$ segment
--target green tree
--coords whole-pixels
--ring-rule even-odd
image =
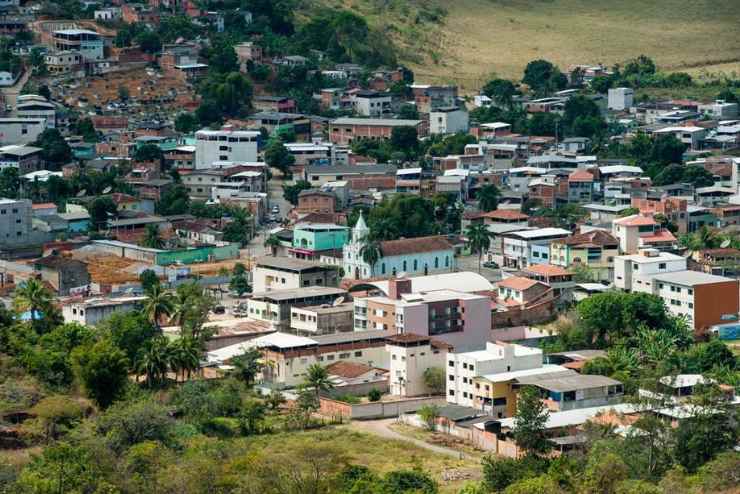
[[[75,133],[82,136],[85,142],[94,143],[99,141],[98,134],[91,119],[89,118],[84,118],[77,121],[75,127]]]
[[[146,228],[144,237],[141,244],[145,247],[157,249],[162,249],[164,246],[164,241],[161,236],[158,226],[149,224]]]
[[[249,386],[253,386],[256,376],[263,370],[262,356],[261,352],[255,348],[250,348],[243,354],[233,358],[230,363],[233,367],[232,375]]]
[[[425,405],[420,408],[417,413],[426,426],[429,431],[435,431],[437,419],[440,417],[440,410],[437,405],[431,404],[433,405]]]
[[[199,127],[199,123],[197,117],[192,113],[179,113],[175,119],[175,130],[182,133],[186,134],[190,134],[196,131]]]
[[[419,119],[419,113],[415,105],[406,103],[405,103],[400,106],[399,111],[399,118],[403,119],[414,120]]]
[[[152,54],[160,51],[162,47],[162,43],[160,38],[158,34],[150,30],[146,30],[136,36],[135,41],[143,52]]]
[[[465,232],[466,243],[471,252],[477,254],[478,258],[478,270],[481,271],[481,262],[483,254],[490,246],[491,239],[493,235],[488,229],[486,225],[477,223],[469,225]]]
[[[551,63],[545,60],[540,59],[529,62],[525,69],[522,82],[530,87],[539,95],[546,95],[565,88],[567,84],[567,77],[559,71],[559,69]]]
[[[30,312],[30,316],[33,328],[37,329],[36,323],[40,315],[44,315],[51,307],[53,295],[43,284],[41,281],[35,278],[31,278],[16,288],[14,295],[13,304],[17,311],[26,312]]]
[[[740,436],[740,432],[737,427],[736,417],[722,408],[712,407],[694,407],[693,416],[681,420],[675,432],[676,447],[675,452],[677,462],[690,472],[694,472],[704,464],[712,459],[720,452],[728,450],[736,444]]]
[[[162,384],[165,380],[169,369],[171,360],[170,355],[170,348],[167,339],[162,336],[156,336],[148,341],[142,349],[137,353],[136,368],[138,375],[144,375],[147,387],[151,387]]]
[[[41,154],[42,159],[51,165],[57,167],[67,163],[72,159],[72,153],[71,149],[57,128],[52,129],[45,129],[37,138],[33,145],[42,149]]]
[[[36,417],[43,429],[44,433],[44,437],[47,442],[55,440],[64,435],[75,427],[83,417],[84,411],[80,402],[64,395],[53,395],[44,398],[31,408],[30,412]]]
[[[133,159],[137,161],[160,161],[163,157],[162,151],[158,145],[152,144],[145,144],[136,148],[133,155]]]
[[[422,376],[425,384],[433,394],[442,394],[445,390],[445,374],[444,369],[437,367],[429,367],[424,371]]]
[[[260,431],[262,422],[263,422],[266,414],[265,406],[261,401],[254,399],[249,399],[244,404],[239,418],[240,424],[240,428],[243,434],[248,435],[255,434]]]
[[[247,279],[245,275],[236,275],[231,278],[229,285],[229,289],[234,292],[241,296],[246,293],[252,293],[252,288]]]
[[[391,134],[390,142],[391,148],[395,151],[403,153],[407,159],[412,159],[418,155],[418,139],[416,127],[406,126],[394,127]]]
[[[92,201],[87,208],[90,215],[93,230],[99,230],[107,227],[108,221],[118,215],[117,206],[109,196],[99,196]]]
[[[141,272],[139,276],[139,280],[145,292],[150,290],[152,286],[161,284],[156,272],[150,269],[146,269]]]
[[[613,494],[619,482],[627,479],[629,475],[628,467],[622,459],[617,454],[608,451],[600,455],[590,454],[584,473],[583,486],[583,492],[587,494]]]
[[[18,168],[14,167],[7,167],[0,170],[0,195],[4,198],[17,199],[19,196],[21,181]]]
[[[295,206],[298,204],[298,197],[301,191],[311,189],[310,183],[304,180],[298,180],[292,185],[283,185],[283,198],[291,204]]]
[[[546,425],[549,418],[549,411],[542,401],[536,388],[526,386],[520,389],[517,401],[517,409],[514,421],[514,427],[512,435],[518,447],[524,450],[527,455],[536,456],[546,455],[553,448],[553,444],[546,436]]]
[[[481,187],[476,194],[476,198],[478,201],[478,208],[486,212],[495,210],[497,208],[499,199],[501,194],[498,188],[493,184],[489,184]]]
[[[265,248],[269,248],[273,257],[277,255],[277,249],[280,247],[281,243],[279,239],[276,235],[272,234],[265,239],[264,244],[263,244]]]
[[[321,393],[331,391],[334,387],[333,383],[326,368],[317,363],[311,365],[307,368],[305,377],[302,386],[313,391],[317,404]]]
[[[283,176],[289,176],[292,174],[290,168],[295,162],[295,158],[281,140],[275,138],[268,146],[265,151],[265,161],[269,166],[280,170]]]
[[[370,271],[370,277],[374,277],[374,268],[378,261],[383,257],[381,245],[379,241],[370,238],[366,238],[361,247],[359,253],[363,261],[369,265]]]
[[[170,367],[176,375],[181,372],[183,380],[189,379],[192,373],[196,372],[200,368],[200,364],[202,353],[201,343],[195,338],[191,336],[183,336],[171,343],[169,348],[170,358]]]
[[[512,105],[514,96],[518,93],[515,85],[510,80],[497,78],[488,82],[482,87],[481,92],[492,99],[498,106],[509,108]]]
[[[159,329],[159,324],[163,317],[169,317],[172,313],[174,308],[171,294],[167,292],[158,284],[152,286],[146,294],[146,298],[143,309],[149,321],[153,323]]]
[[[113,314],[107,319],[98,325],[99,332],[125,353],[131,367],[133,368],[137,354],[151,339],[158,335],[157,328],[153,325],[142,311],[132,311],[130,312],[117,312]]]
[[[129,362],[125,353],[107,341],[102,341],[87,347],[79,347],[71,354],[76,374],[88,394],[100,407],[108,407],[121,395],[128,381]]]

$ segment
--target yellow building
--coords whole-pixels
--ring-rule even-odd
[[[593,274],[593,281],[607,281],[611,279],[614,257],[619,255],[619,240],[604,230],[594,230],[589,232],[573,235],[566,238],[553,241],[550,245],[550,264],[570,269],[580,266],[587,267]]]

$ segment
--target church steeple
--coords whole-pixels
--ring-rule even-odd
[[[365,222],[364,217],[361,211],[359,217],[353,229],[352,234],[352,238],[353,242],[362,242],[369,233],[370,231]]]

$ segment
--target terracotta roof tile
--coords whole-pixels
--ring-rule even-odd
[[[524,272],[529,273],[548,276],[563,276],[571,274],[563,267],[549,264],[534,264],[536,265],[531,265],[523,270]]]
[[[606,231],[600,230],[594,230],[592,231],[573,235],[564,239],[557,240],[553,243],[560,243],[571,246],[581,246],[585,247],[590,246],[596,246],[601,247],[612,246],[616,247],[619,243],[618,239]]]
[[[518,220],[526,220],[530,217],[525,214],[518,211],[505,209],[499,209],[480,214],[479,217],[483,217],[493,219]]]
[[[346,361],[338,361],[327,366],[327,370],[329,374],[345,378],[355,378],[372,371],[374,368],[365,364]]]
[[[539,282],[528,278],[522,277],[512,277],[505,279],[498,283],[497,286],[498,287],[508,288],[521,291],[526,290],[540,283]]]
[[[385,257],[411,254],[425,252],[430,252],[446,250],[451,250],[454,248],[444,236],[428,236],[426,237],[421,237],[388,241],[384,241],[380,243],[381,252]]]
[[[627,216],[628,217],[621,218],[614,220],[614,223],[619,225],[626,226],[641,226],[654,225],[657,223],[651,217],[645,216],[638,214]]]
[[[645,243],[649,243],[668,242],[676,241],[676,237],[667,229],[656,231],[654,235],[643,236],[639,239]]]
[[[592,174],[585,170],[576,170],[568,176],[568,182],[591,182],[595,179]]]

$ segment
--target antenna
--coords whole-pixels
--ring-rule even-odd
[[[397,280],[398,279],[401,279],[406,277],[407,275],[408,274],[404,271],[401,272],[396,275]]]
[[[102,192],[103,194],[107,194],[111,192],[112,191],[112,187],[111,186],[107,186]]]
[[[340,305],[345,302],[345,297],[343,296],[341,296],[335,300],[332,305],[334,307],[336,307]]]
[[[81,189],[76,195],[76,197],[82,197],[86,195],[86,189]]]
[[[720,245],[721,248],[726,248],[730,246],[731,242],[731,240],[729,239],[725,239]]]

